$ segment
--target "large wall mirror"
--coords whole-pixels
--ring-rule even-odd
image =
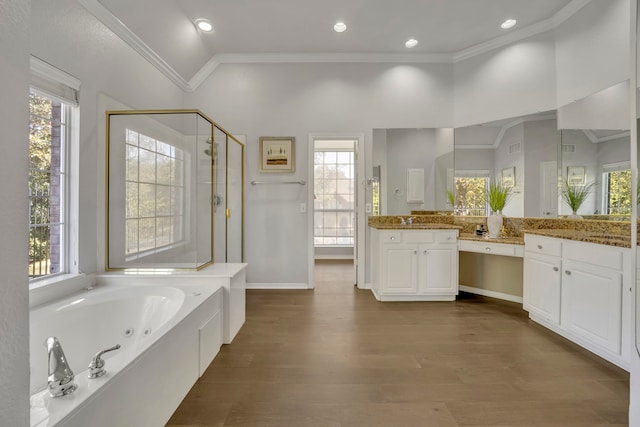
[[[232,245],[232,259],[238,262],[242,260],[242,201],[244,146],[198,110],[157,110],[153,111],[107,111],[106,270],[133,268],[142,269],[170,268],[175,269],[200,269],[214,262],[227,262],[228,229],[234,230],[234,239],[241,243]],[[236,213],[232,220],[230,212]]]
[[[557,217],[558,149],[560,142],[560,133],[557,129],[556,111],[549,111],[463,127],[455,128],[455,214],[466,216],[485,216],[489,215],[485,194],[485,190],[489,182],[507,182],[512,185],[512,196],[502,214],[512,217]]]
[[[408,215],[413,211],[452,211],[451,196],[453,191],[454,163],[454,141],[452,128],[427,128],[413,129],[374,129],[372,158],[373,166],[373,212],[382,215]]]
[[[630,140],[628,117],[629,85],[626,81],[598,92],[558,109],[558,120],[561,131],[561,147],[559,151],[559,184],[562,192],[559,202],[559,214],[565,216],[575,215],[587,219],[617,220],[630,221],[632,202]],[[566,193],[578,194],[585,193],[584,201],[571,206]]]

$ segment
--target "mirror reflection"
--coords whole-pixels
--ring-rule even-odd
[[[502,214],[511,217],[556,217],[558,212],[557,201],[558,164],[557,155],[560,139],[555,111],[550,111],[459,128],[455,129],[455,210],[456,215],[475,216],[486,216],[490,214],[485,196],[485,192],[490,182],[501,182],[512,187],[512,195]]]
[[[627,130],[582,129],[576,130],[562,129],[561,134],[562,143],[560,153],[562,166],[559,171],[561,188],[559,206],[559,214],[577,218],[596,219],[614,219],[629,220],[631,212],[630,135]]]
[[[107,269],[168,267],[173,268],[198,268],[212,262],[212,215],[210,201],[212,197],[213,162],[207,151],[211,146],[213,122],[196,112],[183,112],[177,111],[143,112],[120,111],[108,112],[107,124],[108,132],[108,151],[107,178],[108,186],[107,209]]]
[[[421,129],[373,129],[373,178],[371,183],[373,188],[373,212],[382,215],[408,215],[413,211],[451,211],[453,207],[450,196],[453,192],[454,164],[454,133],[452,128],[425,128]]]

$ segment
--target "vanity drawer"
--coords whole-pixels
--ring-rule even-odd
[[[496,243],[486,243],[474,241],[470,241],[460,240],[459,250],[461,251],[482,253],[494,255],[517,257],[518,256],[522,257],[522,253],[518,254],[515,245]]]
[[[563,258],[569,260],[585,263],[591,265],[608,268],[619,271],[623,270],[623,250],[614,247],[574,241],[565,241],[563,245]]]
[[[437,242],[440,243],[455,243],[457,240],[457,231],[441,231],[437,233]]]
[[[379,234],[381,234],[380,238],[382,243],[402,243],[402,233],[399,231],[384,231]]]
[[[528,234],[525,234],[525,251],[535,253],[560,257],[562,254],[562,243],[560,239]]]
[[[435,242],[435,237],[436,233],[435,231],[415,230],[409,231],[403,231],[403,243],[415,243],[420,244],[427,243],[431,243]]]

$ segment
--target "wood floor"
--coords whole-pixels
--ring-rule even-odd
[[[194,386],[167,425],[172,427],[197,426],[375,427],[482,426],[555,426],[560,427],[628,425],[629,374],[528,320],[520,305],[481,297],[462,295],[456,302],[382,303],[376,302],[371,293],[354,287],[351,264],[326,262],[316,265],[316,290],[302,291],[247,291],[247,321],[231,345],[225,345],[203,376]]]

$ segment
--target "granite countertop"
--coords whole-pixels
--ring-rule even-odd
[[[369,226],[373,228],[385,230],[413,230],[436,229],[451,229],[458,230],[462,229],[462,226],[454,225],[450,224],[436,223],[421,223],[405,224],[405,225],[398,223],[383,223],[371,224],[370,222]]]
[[[487,243],[512,244],[520,245],[524,245],[524,238],[515,236],[505,236],[498,238],[492,238],[480,236],[476,235],[472,233],[460,233],[459,240],[476,241]]]
[[[619,235],[603,232],[566,229],[525,229],[524,233],[579,241],[590,243],[602,244],[612,246],[631,248],[631,240],[630,235]]]

